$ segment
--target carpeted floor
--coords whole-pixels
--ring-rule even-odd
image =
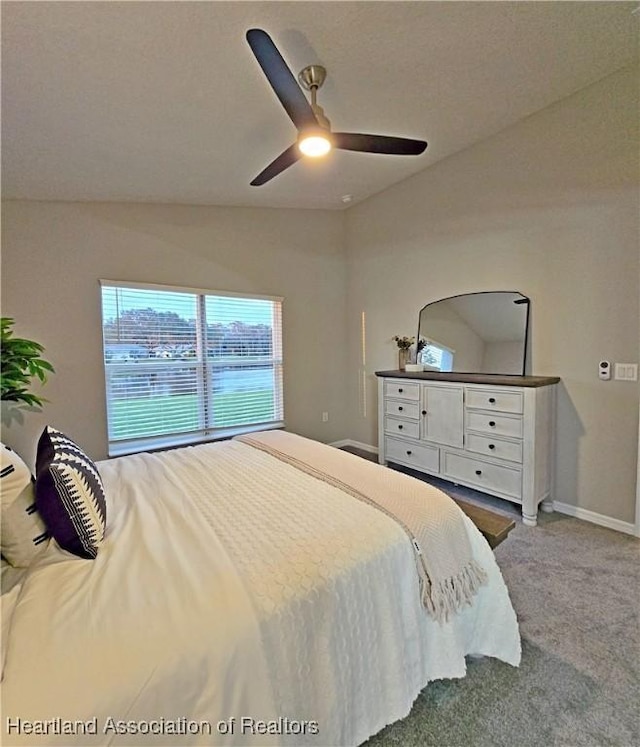
[[[527,528],[520,522],[495,552],[519,619],[523,648],[522,664],[518,669],[490,659],[469,660],[465,679],[433,682],[417,698],[409,717],[384,729],[367,742],[367,747],[583,747],[640,747],[640,540],[556,513],[540,514],[538,528]],[[454,495],[518,517],[518,509],[507,502],[487,500],[475,492],[457,488]]]

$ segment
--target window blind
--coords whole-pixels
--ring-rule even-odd
[[[101,281],[104,359],[109,449],[111,455],[232,435],[249,430],[283,425],[282,327],[282,299],[186,289]]]

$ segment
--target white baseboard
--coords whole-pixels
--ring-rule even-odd
[[[633,523],[626,522],[569,504],[553,501],[553,507],[554,511],[564,514],[617,531],[627,534],[635,535],[635,527]]]
[[[376,454],[378,453],[378,448],[374,446],[350,439],[344,439],[342,440],[336,441],[329,444],[330,445],[339,448],[346,446],[350,446],[356,448]]]

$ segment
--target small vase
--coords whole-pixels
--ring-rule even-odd
[[[398,353],[398,364],[399,370],[405,370],[405,365],[411,361],[411,353],[410,349],[406,348],[399,348]]]

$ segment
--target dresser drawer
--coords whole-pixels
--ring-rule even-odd
[[[491,410],[502,412],[519,414],[523,413],[523,396],[521,392],[514,391],[490,390],[467,388],[465,400],[467,408]]]
[[[522,442],[506,441],[501,439],[467,433],[465,441],[465,448],[469,451],[484,455],[521,463],[522,461]]]
[[[494,435],[499,435],[518,438],[522,438],[522,418],[517,416],[506,416],[467,411],[466,416],[466,429]]]
[[[385,414],[396,416],[403,418],[408,418],[418,420],[420,416],[420,410],[419,403],[409,402],[398,400],[387,399],[385,402]]]
[[[473,484],[481,490],[500,493],[519,499],[522,495],[522,473],[520,469],[513,468],[491,464],[484,461],[445,452],[443,456],[443,476],[450,479]]]
[[[431,446],[419,444],[414,444],[396,439],[387,437],[385,440],[385,455],[388,460],[405,464],[413,467],[435,473],[439,472],[439,449]]]
[[[419,401],[420,397],[420,386],[418,383],[412,382],[385,381],[385,397],[391,397]]]
[[[391,417],[385,417],[385,432],[404,436],[417,439],[419,438],[419,433],[420,429],[419,422],[415,422]]]

